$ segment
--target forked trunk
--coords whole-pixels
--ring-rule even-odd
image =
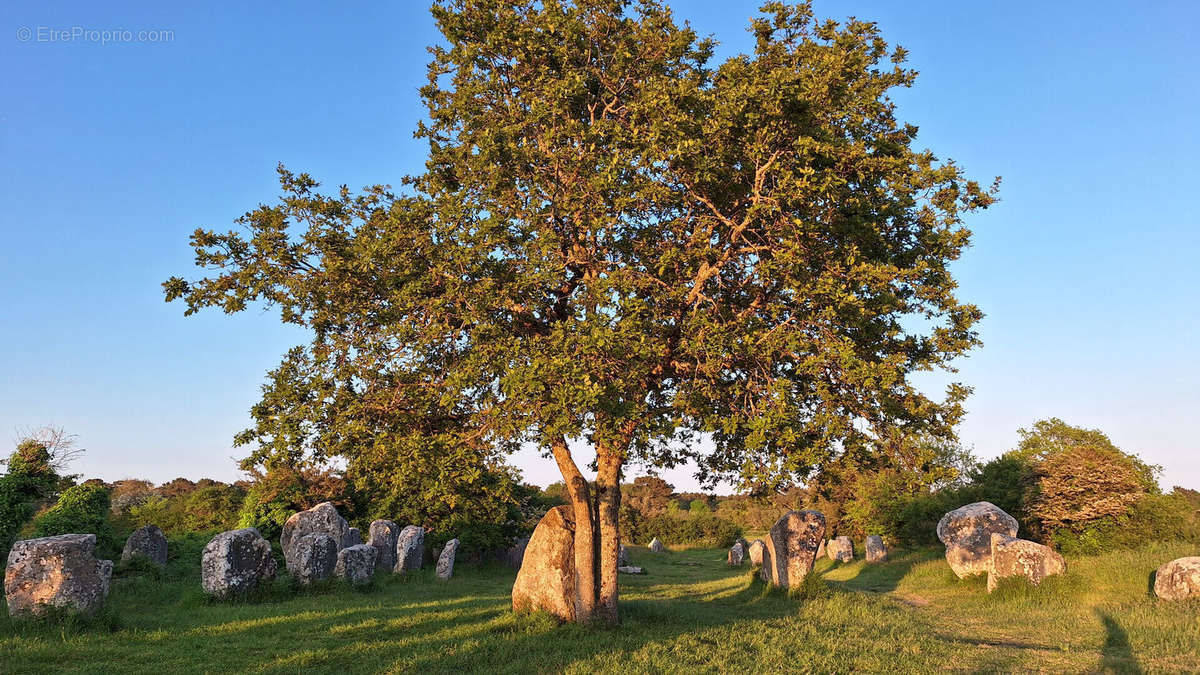
[[[576,577],[576,622],[590,623],[595,615],[598,586],[596,578],[596,519],[588,482],[579,470],[572,457],[564,439],[559,439],[552,444],[552,451],[564,480],[575,518],[574,554]]]

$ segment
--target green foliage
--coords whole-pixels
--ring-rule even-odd
[[[647,543],[656,537],[666,544],[677,545],[702,546],[712,548],[728,548],[742,535],[742,530],[734,523],[712,515],[697,515],[677,516],[665,514],[629,523],[631,530],[623,530],[626,541]]]
[[[270,541],[277,540],[287,519],[296,513],[326,501],[333,502],[344,517],[354,515],[347,507],[349,503],[349,488],[342,477],[328,470],[310,469],[295,470],[284,466],[278,466],[270,471],[256,474],[256,478],[246,493],[237,517],[237,527],[243,528],[250,527],[256,528],[262,536]]]
[[[101,484],[93,483],[85,483],[64,490],[55,505],[34,519],[35,537],[41,537],[72,533],[77,534],[95,534],[97,538],[97,551],[100,557],[112,556],[114,552],[119,553],[109,518],[109,514],[111,506],[108,488]]]
[[[61,479],[51,466],[51,455],[46,445],[30,438],[21,442],[6,462],[8,471],[0,477],[0,559],[5,558],[23,525],[34,515],[38,502],[52,496]]]

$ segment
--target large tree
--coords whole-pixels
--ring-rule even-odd
[[[441,0],[432,8],[445,42],[435,47],[422,97],[430,115],[417,132],[429,144],[428,168],[396,196],[383,187],[321,195],[313,178],[280,170],[285,196],[242,217],[243,232],[195,232],[197,263],[215,273],[193,283],[174,277],[165,284],[168,299],[183,298],[190,313],[209,306],[237,312],[256,300],[279,306],[283,320],[312,328],[313,341],[289,352],[254,411],[258,425],[241,439],[257,441],[264,456],[353,455],[360,446],[410,448],[428,436],[442,454],[461,447],[465,459],[534,442],[555,458],[566,483],[576,522],[577,612],[582,619],[616,623],[619,486],[623,468],[634,461],[660,467],[695,458],[707,481],[733,477],[761,487],[809,472],[880,427],[946,432],[959,418],[966,388],[953,384],[942,401],[928,398],[910,384],[911,373],[942,368],[976,343],[977,307],[957,301],[949,265],[969,242],[961,216],[994,200],[954,164],[912,147],[917,127],[897,122],[888,91],[914,82],[901,48],[891,50],[870,22],[816,22],[808,5],[767,4],[752,24],[754,51],[711,66],[713,43],[675,22],[669,10],[653,2]],[[596,482],[587,481],[574,451],[591,447]],[[707,436],[708,444],[685,443],[693,433]]]

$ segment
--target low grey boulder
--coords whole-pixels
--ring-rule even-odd
[[[365,544],[360,544],[342,549],[337,553],[337,560],[334,572],[335,576],[344,580],[353,585],[365,585],[371,581],[375,573],[378,550],[373,546]]]
[[[92,534],[66,534],[15,542],[8,554],[4,583],[9,615],[15,618],[25,618],[43,615],[50,606],[83,613],[91,613],[102,605],[109,591],[113,562],[108,560],[98,560],[94,555],[96,536]]]
[[[167,561],[168,543],[164,534],[158,526],[151,524],[135,530],[126,541],[121,557],[122,561],[129,560],[135,556],[143,556],[160,566],[165,566]]]
[[[641,567],[629,565],[618,566],[618,572],[620,573],[637,575],[644,574],[644,569]]]
[[[1013,517],[988,501],[968,504],[945,514],[938,523],[936,532],[939,539],[946,547],[945,557],[959,579],[989,572],[991,564],[991,534],[997,533],[1016,538],[1019,523]]]
[[[655,536],[649,544],[649,550],[656,553],[661,553],[665,551],[665,548],[662,542]]]
[[[882,562],[886,561],[888,557],[888,553],[886,545],[882,538],[878,535],[869,535],[865,541],[864,547],[866,562],[871,563]]]
[[[376,567],[383,570],[392,571],[395,567],[397,556],[397,544],[400,528],[394,521],[381,519],[372,522],[368,529],[368,539],[367,544],[375,548],[377,552]]]
[[[739,541],[733,544],[733,545],[729,550],[727,556],[727,565],[734,567],[741,566],[745,560],[745,553],[742,542]]]
[[[295,580],[302,584],[309,584],[327,580],[333,575],[338,559],[339,548],[335,539],[327,534],[313,533],[301,537],[292,543],[293,555],[288,565],[288,570]]]
[[[844,536],[840,536],[830,540],[826,548],[827,553],[829,558],[837,562],[844,563],[852,562],[854,558],[854,550],[852,540],[848,537]]]
[[[221,597],[244,594],[275,578],[276,563],[271,551],[271,545],[253,527],[219,533],[204,548],[201,559],[201,581],[204,591],[210,595]]]
[[[396,550],[396,560],[394,572],[399,573],[422,569],[424,553],[424,527],[410,525],[403,529],[397,539]]]
[[[991,554],[987,580],[987,589],[989,593],[996,588],[1000,579],[1012,577],[1024,577],[1035,586],[1039,585],[1046,577],[1064,573],[1066,569],[1065,561],[1061,555],[1044,545],[994,532],[991,536]]]
[[[450,579],[453,575],[455,561],[457,550],[459,546],[459,540],[456,538],[447,542],[440,552],[436,566],[436,575],[439,579],[446,580]]]
[[[1200,598],[1200,555],[1176,559],[1165,564],[1158,569],[1155,575],[1154,590],[1156,596],[1162,600],[1177,601],[1192,598]]]
[[[336,548],[335,552],[351,544],[350,527],[331,502],[323,502],[310,509],[293,514],[284,524],[280,538],[280,543],[289,572],[293,571],[295,551],[294,543],[308,534],[323,534],[332,538]]]

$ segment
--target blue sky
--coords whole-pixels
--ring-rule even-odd
[[[105,3],[17,1],[0,7],[0,184],[5,206],[0,216],[0,444],[24,428],[54,423],[76,433],[87,452],[72,470],[104,478],[238,477],[231,435],[244,427],[266,370],[305,335],[260,312],[182,317],[182,306],[164,304],[159,284],[173,274],[193,275],[187,237],[196,226],[228,228],[239,214],[276,196],[275,164],[309,172],[329,186],[392,183],[421,167],[425,150],[411,135],[423,112],[415,92],[424,81],[425,47],[438,37],[423,3],[291,3],[275,8],[266,3]],[[1200,443],[1190,423],[1200,408],[1198,340],[1200,217],[1194,202],[1200,177],[1200,67],[1193,51],[1200,6],[1193,2],[874,2],[817,0],[818,15],[875,20],[889,40],[907,47],[920,76],[914,89],[897,93],[900,117],[922,127],[918,144],[959,162],[980,179],[1003,175],[1002,202],[970,220],[975,245],[956,266],[963,296],[984,309],[983,347],[962,361],[958,378],[975,388],[960,437],[986,458],[1015,445],[1017,429],[1049,415],[1107,432],[1118,445],[1164,467],[1163,484],[1200,487]],[[746,25],[755,3],[671,2],[679,17],[721,41],[721,58],[749,48]],[[169,41],[104,44],[87,36],[51,42],[49,30],[173,30]],[[557,478],[553,464],[528,451],[513,458],[531,481],[545,484]],[[693,485],[685,469],[666,474],[681,489]]]

